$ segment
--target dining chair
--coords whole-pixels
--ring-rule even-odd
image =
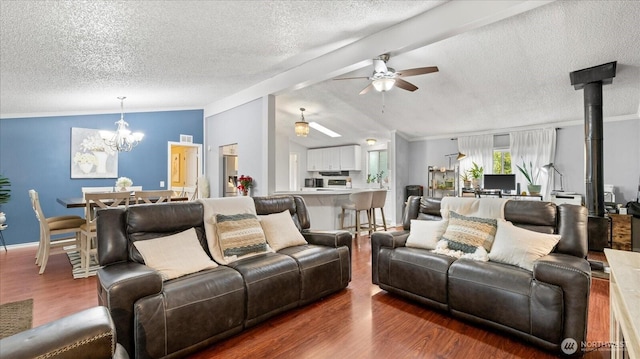
[[[349,195],[350,203],[342,204],[341,225],[341,229],[347,229],[354,228],[355,236],[358,237],[361,230],[365,228],[370,236],[372,230],[371,211],[370,213],[373,192],[368,190],[364,191],[356,192]],[[345,210],[355,210],[355,225],[344,227],[345,215]],[[368,223],[360,223],[361,212],[366,212]]]
[[[52,248],[59,248],[73,245],[75,250],[79,247],[80,229],[81,225],[85,223],[85,220],[79,216],[70,215],[66,216],[45,217],[39,202],[39,194],[32,188],[29,192],[31,203],[40,227],[40,235],[38,249],[36,255],[36,264],[40,267],[39,274],[43,274],[45,270],[48,260]]]
[[[170,190],[150,190],[148,191],[136,191],[134,194],[136,204],[143,203],[147,203],[149,204],[154,203],[171,202],[171,198],[173,195],[174,191]]]
[[[91,256],[97,254],[97,249],[95,244],[96,232],[96,223],[94,211],[112,207],[128,207],[130,202],[131,193],[127,191],[125,192],[110,192],[84,193],[85,207],[85,217],[84,222],[81,226],[80,246],[81,266],[85,273],[85,277],[88,277],[91,263]]]
[[[384,206],[386,201],[387,193],[387,189],[381,189],[379,190],[373,190],[372,197],[372,202],[370,212],[371,212],[372,228],[373,231],[377,231],[380,227],[387,231],[387,227],[386,220],[384,214]],[[375,210],[376,208],[380,209],[383,225],[377,225],[376,222]]]

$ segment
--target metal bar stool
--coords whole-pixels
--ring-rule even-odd
[[[355,236],[357,237],[362,229],[367,229],[369,236],[372,232],[370,212],[373,192],[371,191],[363,191],[361,192],[357,192],[350,194],[349,198],[351,202],[343,205],[342,206],[341,225],[341,229],[347,229],[354,228]],[[344,223],[345,215],[345,210],[355,210],[355,225],[345,227]],[[363,210],[367,215],[368,223],[360,223],[360,217]]]

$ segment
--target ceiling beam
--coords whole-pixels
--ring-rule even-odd
[[[450,1],[419,15],[312,60],[239,92],[205,106],[204,113],[205,118],[220,113],[269,94],[277,94],[302,88],[369,65],[372,59],[383,53],[389,52],[396,54],[407,52],[485,25],[493,23],[547,4],[555,0],[530,1],[518,0],[507,1],[501,0],[493,1]]]

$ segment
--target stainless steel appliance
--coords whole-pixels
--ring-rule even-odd
[[[305,183],[304,187],[308,188],[323,187],[324,185],[324,180],[321,178],[305,178]]]
[[[327,185],[328,188],[339,189],[347,189],[347,180],[345,179],[329,179]]]

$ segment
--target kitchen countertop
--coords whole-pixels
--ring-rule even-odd
[[[274,195],[291,195],[314,196],[319,196],[342,195],[347,195],[358,192],[364,191],[371,190],[371,188],[362,188],[342,189],[320,188],[318,189],[298,191],[278,191],[274,192]]]

